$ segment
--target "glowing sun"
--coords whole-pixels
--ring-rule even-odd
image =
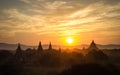
[[[70,37],[66,39],[66,41],[68,44],[72,44],[73,42],[73,38]]]

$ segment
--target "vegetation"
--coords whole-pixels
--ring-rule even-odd
[[[0,53],[0,75],[119,75],[120,67],[120,65],[118,64],[120,60],[118,55],[116,56],[108,53],[108,54],[104,51],[101,50],[97,48],[94,42],[95,41],[93,41],[88,49],[85,49],[81,52],[61,52],[61,49],[57,50],[53,49],[52,48],[51,42],[49,48],[50,49],[45,50],[44,51],[42,47],[40,42],[38,49],[31,49],[29,48],[24,51],[22,49],[19,43],[17,50],[16,48],[16,53],[14,54],[10,52],[5,50],[1,50]],[[116,60],[114,60],[112,59],[116,57],[117,57]],[[84,51],[85,54],[81,53]],[[117,53],[120,52],[120,51],[117,51]]]

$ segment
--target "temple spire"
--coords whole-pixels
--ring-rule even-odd
[[[39,51],[43,51],[42,44],[41,46],[41,42],[40,40],[37,50]]]
[[[20,43],[18,43],[18,46],[16,50],[16,55],[21,53],[22,51]]]
[[[21,47],[19,42],[18,45],[17,50],[21,50]]]
[[[22,55],[22,51],[20,43],[18,43],[18,47],[17,47],[15,55],[18,60],[22,61],[23,59]]]
[[[52,47],[51,42],[50,42],[48,50],[52,50]]]
[[[90,50],[98,50],[98,48],[95,43],[93,39],[89,47],[87,48]]]

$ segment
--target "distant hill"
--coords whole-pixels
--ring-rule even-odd
[[[1,49],[6,50],[16,50],[18,44],[12,44],[4,43],[0,43],[0,51]],[[21,44],[22,49],[33,48],[35,47],[33,46],[29,46]]]
[[[98,46],[97,44],[98,48],[103,49],[120,49],[120,44],[114,44],[102,45],[98,44]]]
[[[0,50],[16,50],[16,49],[18,45],[19,44],[12,44],[4,43],[0,43]],[[21,43],[21,47],[24,51],[25,50],[28,48],[32,48],[30,49],[37,48],[37,46],[30,46],[22,44]],[[47,49],[48,47],[48,45],[42,45],[44,49]],[[56,47],[60,48],[56,45],[53,45],[53,48],[58,48]]]
[[[0,43],[0,50],[16,50],[18,44],[12,44],[4,43]],[[98,48],[103,49],[120,49],[120,45],[119,44],[117,45],[118,44],[113,44],[103,45],[97,44]],[[65,49],[68,48],[68,49],[71,48],[80,48],[80,49],[84,47],[87,48],[88,48],[89,45],[85,44],[81,44],[83,45],[71,46],[73,47],[67,46],[63,46],[53,45],[53,48],[58,49],[60,47]],[[36,48],[38,47],[36,46],[30,46],[21,44],[21,48],[24,50],[28,48],[33,48],[31,49]],[[48,45],[42,45],[44,49],[47,49],[48,47]]]

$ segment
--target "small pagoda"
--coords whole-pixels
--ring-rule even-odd
[[[51,50],[49,51],[53,50],[52,47],[51,42],[50,42],[48,50]]]
[[[20,43],[18,43],[18,46],[16,50],[15,56],[17,60],[22,61],[23,61],[23,58],[22,51]]]

